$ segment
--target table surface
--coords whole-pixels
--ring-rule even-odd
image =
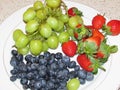
[[[77,2],[88,6],[93,8],[97,10],[102,14],[106,13],[105,14],[105,16],[110,19],[120,19],[120,11],[119,13],[120,9],[119,7],[120,5],[120,0],[74,0],[75,1],[73,2]],[[0,0],[0,24],[8,17],[13,13],[21,8],[31,4],[34,4],[32,3],[36,0]],[[72,1],[74,1],[72,0],[70,0]]]

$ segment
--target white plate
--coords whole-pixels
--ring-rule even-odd
[[[11,54],[10,53],[13,44],[12,35],[13,30],[19,28],[23,30],[25,29],[24,26],[25,26],[23,21],[22,20],[22,16],[24,12],[29,6],[28,6],[19,10],[13,14],[2,23],[0,27],[0,52],[1,50],[0,57],[0,89],[3,90],[22,90],[22,86],[20,85],[19,81],[17,81],[14,83],[9,80],[10,72],[10,71],[12,68],[9,63],[10,61]],[[120,85],[120,67],[120,63],[119,56],[120,50],[117,53],[110,56],[109,61],[103,66],[106,68],[106,72],[104,72],[100,70],[98,74],[99,75],[96,75],[94,80],[92,82],[88,82],[84,85],[81,85],[79,89],[80,90],[117,90],[119,85]],[[98,11],[94,10],[94,9],[84,5],[69,1],[65,1],[65,2],[69,8],[74,6],[78,8],[82,11],[84,16],[83,18],[85,22],[85,24],[91,24],[91,20],[95,15],[99,13]],[[115,36],[113,37],[109,37],[108,39],[110,44],[113,45],[118,45],[119,49],[120,49],[120,36]]]

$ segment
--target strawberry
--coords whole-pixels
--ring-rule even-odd
[[[101,66],[101,62],[100,64],[99,61],[92,57],[92,56],[84,54],[81,54],[77,56],[77,61],[80,66],[85,70],[89,72],[97,73],[96,72],[98,71],[98,67],[99,68],[105,71],[105,69]]]
[[[97,36],[98,38],[99,36],[102,42],[105,38],[105,36],[99,31],[95,29],[92,29],[92,36],[95,37]]]
[[[62,45],[62,49],[63,53],[70,57],[73,57],[76,53],[77,49],[77,45],[76,44],[73,40],[69,40],[69,41],[63,43]]]
[[[74,31],[74,35],[75,39],[80,40],[88,36],[89,36],[90,32],[89,31],[84,25],[80,24],[79,23],[76,27],[76,29]]]
[[[101,42],[101,38],[97,36],[92,36],[88,38],[84,41],[87,41],[89,43],[87,44],[92,44],[96,47],[99,47]]]
[[[103,31],[104,31],[109,35],[115,36],[119,34],[120,34],[120,20],[111,20],[106,24],[108,25],[104,25],[103,29],[102,27]]]
[[[92,37],[92,36],[88,38],[84,41],[84,45],[82,46],[84,46],[82,50],[85,52],[83,53],[91,54],[89,55],[95,54],[100,46],[101,42],[101,39],[100,38],[96,36],[97,37]]]
[[[106,21],[105,17],[99,14],[95,16],[94,16],[92,20],[92,25],[94,28],[95,29],[101,29],[105,23]]]
[[[88,58],[86,54],[82,54],[77,56],[77,61],[80,66],[85,70],[90,72],[93,71],[93,67],[91,67],[92,63],[89,58]]]
[[[111,46],[107,44],[105,43],[107,42],[102,42],[99,49],[98,50],[95,56],[96,56],[97,59],[98,57],[101,62],[106,62],[107,61],[109,56],[111,56],[109,55],[118,51],[118,50],[117,46],[113,45],[114,46]]]
[[[68,16],[71,16],[69,17],[77,15],[82,16],[82,12],[80,11],[75,7],[72,7],[68,9]]]

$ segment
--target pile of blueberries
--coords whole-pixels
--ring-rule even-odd
[[[71,60],[70,61],[70,57],[66,56],[59,52],[55,53],[45,52],[44,53],[37,56],[33,56],[30,54],[23,56],[23,55],[18,53],[16,50],[13,50],[11,51],[12,55],[10,62],[10,63],[13,68],[10,72],[11,73],[10,80],[13,82],[17,80],[18,78],[20,81],[20,82],[25,90],[27,89],[34,90],[67,90],[66,85],[68,80],[74,78],[79,78],[81,84],[85,84],[86,81],[92,81],[94,79],[94,75],[90,72],[86,72],[85,70],[81,69],[79,65],[77,65],[75,61]]]

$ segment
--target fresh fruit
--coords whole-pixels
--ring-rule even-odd
[[[85,39],[84,43],[84,47],[82,48],[84,48],[84,52],[88,54],[93,54],[97,52],[98,48],[99,48],[101,43],[101,39],[100,38],[96,36],[97,37],[90,37],[86,39]]]
[[[47,41],[49,48],[54,49],[56,49],[57,48],[59,44],[59,40],[57,36],[50,36],[47,40]]]
[[[76,43],[72,40],[70,40],[68,41],[63,43],[62,46],[62,50],[67,56],[72,57],[76,54],[77,47]]]
[[[78,64],[85,70],[90,72],[93,71],[92,63],[88,57],[86,56],[88,55],[82,54],[80,55],[78,55],[77,60]]]
[[[67,90],[78,90],[78,89],[80,85],[80,81],[76,78],[72,78],[74,79],[70,79],[67,84]]]
[[[19,48],[17,49],[19,53],[24,55],[28,54],[29,50],[29,47],[27,46],[23,48]]]
[[[34,33],[38,28],[39,27],[39,23],[35,20],[32,20],[28,22],[27,23],[25,27],[27,33],[30,34]]]
[[[85,70],[89,72],[92,72],[96,74],[98,72],[98,68],[99,68],[104,71],[106,70],[102,67],[102,65],[97,59],[90,55],[83,54],[79,54],[77,57],[77,61],[80,66]]]
[[[49,24],[51,28],[55,30],[56,29],[58,28],[58,20],[54,17],[48,17],[47,20],[48,25]]]
[[[96,54],[96,57],[100,59],[102,59],[101,62],[105,62],[109,59],[107,59],[110,55],[111,54],[117,52],[118,50],[117,46],[113,45],[111,46],[107,44],[104,42],[102,42]]]
[[[115,36],[120,34],[120,20],[110,20],[107,24],[107,25],[103,27],[103,30],[109,35]]]
[[[16,29],[13,33],[13,40],[16,41],[17,41],[17,39],[21,36],[19,35],[23,34],[22,30],[18,29]]]
[[[79,23],[77,18],[78,17],[74,16],[70,18],[68,22],[69,26],[72,28],[76,28],[76,27]]]
[[[33,6],[35,10],[38,10],[43,8],[44,6],[42,2],[41,1],[37,1],[35,2],[34,2]]]
[[[69,32],[63,32],[59,34],[59,42],[62,43],[67,42],[70,38],[69,34],[67,33]]]
[[[30,52],[34,55],[39,55],[42,51],[43,46],[41,41],[39,40],[33,40],[31,41],[30,42]]]
[[[42,24],[39,29],[40,34],[44,37],[47,38],[51,36],[52,32],[52,30],[50,26],[46,23],[44,24]]]
[[[56,8],[60,6],[61,2],[61,0],[46,0],[46,4],[50,7],[52,8]]]
[[[29,9],[25,11],[23,15],[23,20],[26,22],[28,22],[32,20],[36,17],[36,13],[34,9]]]
[[[36,12],[36,17],[40,19],[41,20],[42,20],[46,19],[47,15],[46,17],[46,11],[45,13],[44,9],[41,9]]]
[[[22,48],[26,47],[29,42],[29,41],[28,37],[24,34],[21,34],[15,42],[15,46],[18,48]]]
[[[105,38],[105,36],[99,31],[95,29],[92,29],[92,37],[100,37],[100,38],[102,42]]]
[[[97,14],[97,15],[93,17],[92,21],[92,25],[95,29],[99,29],[98,30],[102,28],[106,21],[105,17],[99,14]]]
[[[73,16],[77,15],[82,16],[82,12],[80,11],[75,7],[72,7],[68,9],[68,14],[70,17]]]

